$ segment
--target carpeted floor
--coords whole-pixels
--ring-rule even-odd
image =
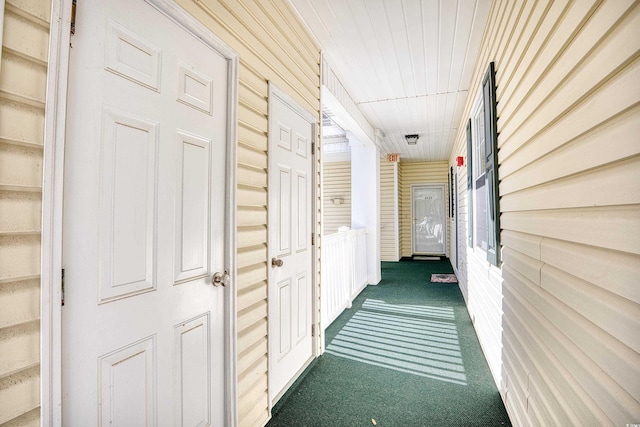
[[[279,403],[268,426],[479,426],[509,426],[509,420],[483,355],[457,283],[430,283],[431,274],[453,273],[449,261],[405,261],[397,263],[383,263],[381,284],[368,286],[356,300],[351,309],[345,311],[326,331],[326,350],[309,371]]]

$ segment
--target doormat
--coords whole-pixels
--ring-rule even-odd
[[[457,283],[457,279],[455,274],[432,274],[431,277],[431,282],[434,283]]]
[[[415,260],[434,260],[438,261],[441,260],[441,257],[437,256],[413,256],[412,259]]]

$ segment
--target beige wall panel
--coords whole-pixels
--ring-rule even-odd
[[[503,245],[524,254],[537,260],[541,260],[541,243],[544,238],[537,236],[506,230],[501,232],[501,240]]]
[[[30,276],[39,274],[40,262],[40,239],[39,235],[0,235],[0,280],[11,278],[19,278],[25,276]]]
[[[266,224],[267,220],[267,216],[266,207],[239,206],[238,209],[237,225],[239,228],[245,226],[251,226],[262,225]]]
[[[246,372],[250,367],[252,365],[263,358],[264,352],[266,352],[268,345],[266,339],[261,341],[256,342],[253,346],[245,350],[241,356],[238,361],[238,367],[239,371]]]
[[[257,151],[262,151],[266,153],[267,147],[267,138],[266,133],[250,127],[244,123],[240,122],[238,124],[238,142],[251,148]]]
[[[640,287],[636,285],[640,282],[640,256],[632,254],[557,240],[545,238],[541,245],[541,260],[547,264],[604,289],[636,303],[640,305]]]
[[[518,376],[521,375],[526,375],[521,366],[511,360],[511,355],[505,350],[503,357],[503,370],[517,374],[510,378],[513,387],[509,387],[509,383],[505,387],[507,390],[503,399],[507,411],[510,415],[511,425],[524,426],[532,424],[527,415],[527,399],[528,391],[525,392],[527,382]],[[503,343],[511,342],[506,336]]]
[[[254,286],[261,282],[266,282],[267,278],[266,265],[266,259],[264,265],[259,264],[244,268],[238,269],[238,288],[240,291],[249,287]]]
[[[640,69],[637,45],[628,41],[640,38],[640,6],[631,0],[595,2],[513,2],[498,0],[494,1],[468,98],[451,157],[466,155],[466,119],[489,61],[496,61],[497,83],[503,269],[491,268],[474,250],[466,249],[466,271],[459,272],[462,290],[484,351],[495,345],[495,332],[501,329],[501,392],[514,425],[623,425],[640,414],[640,347],[640,315],[638,281],[640,273],[640,206],[637,193],[639,157]],[[493,285],[496,275],[504,278],[498,294]],[[459,187],[463,201],[466,197],[466,184]],[[466,206],[459,200],[459,212],[466,211]],[[468,171],[458,169],[460,179]]]
[[[615,249],[635,254],[640,254],[640,240],[636,238],[640,233],[640,206],[635,204],[630,206],[601,207],[574,209],[550,210],[535,212],[503,212],[501,216],[501,224],[503,229],[518,230],[526,233],[555,238],[604,248]]]
[[[254,226],[239,227],[237,233],[236,237],[238,246],[244,247],[254,246],[262,244],[267,244],[267,229],[265,225],[260,225]]]
[[[0,425],[20,416],[39,407],[40,382],[39,369],[39,365],[21,372],[13,376],[0,378]]]
[[[518,291],[524,295],[545,318],[555,325],[562,326],[563,334],[580,348],[589,359],[594,361],[602,370],[614,380],[631,396],[638,396],[640,392],[640,383],[634,380],[640,375],[640,355],[630,347],[608,333],[578,311],[568,310],[562,310],[564,303],[553,298],[551,294],[529,283],[529,287],[525,285],[518,286]],[[514,276],[521,277],[514,272]]]
[[[39,333],[40,329],[38,320],[25,323],[11,327],[2,328],[0,331],[0,378],[15,374],[28,368],[39,365],[40,338]]]
[[[267,316],[267,306],[266,299],[259,301],[243,310],[238,310],[237,320],[238,324],[238,330],[243,330],[258,322]]]
[[[345,162],[326,162],[322,164],[323,172],[323,210],[322,214],[323,222],[323,235],[335,234],[341,226],[351,227],[351,162],[347,161]],[[342,204],[334,204],[333,199],[338,198],[344,199]]]
[[[502,197],[500,204],[503,211],[521,211],[546,209],[577,208],[584,206],[609,206],[619,204],[621,200],[628,204],[640,204],[640,191],[633,187],[619,184],[625,182],[631,182],[640,183],[640,155],[636,157],[592,170],[582,172],[564,179],[554,181]]]
[[[5,4],[0,72],[0,275],[0,425],[40,425],[39,400],[40,392],[39,369],[40,346],[39,322],[40,300],[40,247],[42,166],[42,154],[48,44],[49,1],[25,0],[7,0]],[[15,191],[21,188],[27,191]]]
[[[263,318],[263,320],[252,325],[246,329],[238,332],[238,350],[239,358],[241,358],[243,352],[252,347],[256,343],[260,341],[266,337],[267,329],[267,320]]]
[[[510,247],[506,246],[502,250],[503,262],[509,265],[533,283],[537,285],[541,285],[541,270],[544,264],[544,263],[528,256]]]
[[[256,109],[250,107],[239,102],[239,106],[238,117],[239,121],[243,123],[243,125],[264,133],[266,134],[268,129],[268,119],[265,112],[261,112]]]
[[[402,204],[404,193],[403,177],[402,174],[403,167],[402,163],[398,163],[398,226],[398,236],[399,254],[400,258],[404,255],[402,254],[403,242],[403,229],[402,220],[404,213]]]
[[[448,203],[449,186],[448,181],[449,166],[447,162],[435,162],[423,163],[411,162],[409,163],[401,163],[402,189],[402,195],[400,201],[401,207],[400,228],[402,237],[401,256],[406,257],[412,256],[412,236],[411,231],[412,227],[411,196],[411,185],[418,184],[445,184],[445,204]],[[450,233],[447,232],[447,251],[451,242],[449,242]]]
[[[514,79],[516,77],[515,73],[526,71],[519,68],[523,56],[527,51],[527,45],[531,39],[531,35],[536,29],[530,22],[537,22],[545,12],[545,7],[547,8],[553,3],[548,3],[540,7],[534,7],[536,4],[532,1],[526,1],[522,2],[516,2],[516,12],[518,15],[518,19],[510,33],[513,34],[503,52],[496,52],[501,55],[501,61],[503,71],[496,78],[497,84],[501,87],[503,91],[513,90],[513,86],[520,82]]]
[[[39,230],[41,222],[41,197],[40,193],[27,192],[0,191],[0,232],[6,232],[30,230]]]
[[[35,17],[31,17],[26,13],[21,13],[19,9],[9,4],[5,9],[3,45],[5,48],[25,57],[32,58],[42,64],[46,64],[48,49],[48,27],[47,22],[43,22]]]
[[[498,111],[498,116],[514,117],[501,124],[501,130],[505,135],[505,141],[512,135],[517,136],[516,129],[523,127],[522,133],[527,134],[526,127],[540,128],[542,117],[557,117],[598,85],[626,62],[635,52],[634,44],[622,42],[640,37],[640,15],[636,12],[631,11],[612,33],[607,33],[611,19],[610,10],[591,16],[589,21],[584,27],[576,29],[575,25],[591,12],[587,1],[573,3],[566,18],[568,22],[560,22],[558,29],[534,64],[530,80],[524,81],[521,87],[531,89],[523,99],[516,94],[504,99],[523,101],[519,106],[509,102],[502,104]],[[532,117],[527,117],[510,110],[511,106],[534,112]],[[568,37],[579,31],[578,35],[572,40]],[[510,150],[505,147],[504,156],[508,156]],[[602,17],[606,21],[604,26],[598,19]],[[551,111],[543,111],[542,105]],[[624,9],[620,8],[617,12],[624,13]],[[612,44],[618,48],[611,49]],[[606,33],[606,38],[600,39]]]
[[[539,3],[534,8],[522,33],[522,41],[511,54],[507,52],[506,57],[513,55],[519,58],[513,68],[497,73],[496,81],[505,92],[506,99],[513,99],[515,92],[522,96],[532,88],[524,84],[534,64],[558,25],[558,19],[563,15],[570,4],[567,0],[562,1]],[[483,43],[484,51],[480,55],[480,63],[484,66],[478,66],[477,71],[484,72],[486,65],[498,55],[497,47],[486,39]],[[485,37],[496,30],[493,29],[485,32]],[[514,102],[520,101],[522,98],[516,98]],[[489,20],[497,19],[492,16]],[[505,80],[510,83],[504,85]],[[477,88],[480,82],[476,82]]]
[[[2,55],[2,67],[0,71],[0,91],[7,92],[14,94],[19,94],[24,97],[43,103],[45,101],[46,79],[46,74],[47,70],[45,66],[33,63],[9,51],[5,51]]]
[[[267,257],[267,250],[266,245],[259,245],[257,246],[247,247],[238,249],[237,266],[239,268],[241,268],[257,264],[266,261]]]
[[[244,426],[264,425],[264,419],[269,416],[268,412],[260,403],[260,398],[255,398],[254,394],[248,394],[241,397],[249,403],[239,413],[239,425]],[[260,390],[264,393],[266,393],[267,387],[267,378],[266,374],[261,378],[261,382],[254,385],[254,390]]]
[[[266,282],[260,282],[256,284],[238,291],[238,299],[237,306],[238,312],[242,311],[260,302],[265,301],[267,297],[267,293]]]
[[[544,382],[552,384],[562,391],[566,406],[556,410],[557,414],[571,407],[581,425],[590,425],[597,419],[599,425],[624,425],[623,419],[633,417],[637,410],[638,402],[607,375],[602,373],[591,359],[578,350],[576,346],[554,325],[546,320],[528,301],[506,289],[505,294],[505,316],[514,317],[516,312],[526,326],[532,339],[531,344],[527,350],[534,359],[540,361],[540,365],[532,375],[534,382],[540,382],[539,377],[545,376]],[[551,375],[556,368],[559,376]]]
[[[308,52],[306,56],[298,49],[299,42],[292,42],[292,38],[288,32],[288,23],[272,11],[267,11],[266,3],[255,0],[240,0],[238,1],[227,1],[226,5],[235,16],[247,26],[255,37],[263,43],[264,47],[270,50],[274,56],[293,65],[291,70],[298,76],[304,76],[308,79],[303,82],[311,87],[318,83],[313,76],[317,72],[318,64]],[[274,32],[270,30],[273,26],[283,28],[283,32]]]
[[[635,136],[640,134],[640,123],[637,119],[640,109],[640,105],[615,116],[610,120],[585,132],[584,127],[568,126],[554,130],[554,138],[563,137],[572,138],[575,134],[580,136],[570,140],[560,148],[554,151],[552,156],[544,156],[516,170],[506,166],[501,167],[500,172],[506,174],[500,183],[501,194],[507,195],[513,192],[574,174],[618,160],[640,154],[640,147]],[[531,143],[536,143],[541,141],[548,135],[544,134],[540,137],[535,138]],[[520,156],[512,156],[512,163],[525,159]],[[573,129],[574,135],[565,135],[567,128]],[[615,144],[602,144],[602,141],[615,141]],[[542,169],[545,173],[536,173]],[[579,115],[574,117],[572,114],[573,119],[578,119]],[[556,139],[557,143],[562,140]]]
[[[20,104],[16,102],[5,100],[0,97],[0,140],[7,139],[11,141],[16,140],[22,143],[22,141],[34,144],[42,145],[44,124],[44,112],[40,109]]]
[[[554,297],[583,316],[588,316],[589,320],[640,354],[640,314],[637,310],[637,303],[619,297],[589,283],[561,271],[553,267],[546,265],[542,271],[541,287]]]
[[[238,392],[240,396],[244,396],[259,385],[263,384],[262,378],[266,375],[267,369],[267,361],[264,357],[259,359],[253,364],[248,367],[239,375],[238,382]]]
[[[249,89],[245,86],[239,86],[239,100],[238,100],[240,108],[246,109],[258,115],[262,116],[264,111],[268,111],[267,110],[268,101],[263,94],[257,93]]]
[[[19,281],[4,283],[0,282],[0,328],[8,327],[40,319],[40,284],[38,278]],[[0,336],[2,333],[0,329]]]
[[[267,204],[267,192],[265,188],[261,187],[256,187],[239,184],[236,196],[239,204],[245,205],[264,206]]]
[[[237,156],[238,158],[238,163],[249,165],[254,165],[261,168],[266,169],[267,167],[267,157],[266,153],[262,150],[258,150],[250,145],[241,142],[238,146]]]
[[[22,415],[3,425],[3,427],[37,427],[41,426],[40,419],[40,408],[38,407]]]
[[[556,329],[549,323],[544,321],[539,314],[532,312],[530,307],[521,299],[505,289],[505,298],[510,303],[505,306],[505,316],[510,320],[506,327],[510,330],[517,330],[522,338],[514,341],[505,340],[505,345],[512,349],[517,349],[519,355],[529,360],[526,364],[529,368],[526,383],[517,383],[521,387],[527,387],[527,393],[530,404],[533,399],[532,390],[542,390],[543,399],[538,395],[538,407],[544,406],[560,422],[556,425],[587,425],[597,419],[597,425],[610,425],[611,423],[589,395],[582,389],[567,369],[549,347],[557,342],[554,338],[558,337],[557,332],[549,334],[541,329],[547,327]],[[539,330],[547,336],[539,337],[531,331]],[[577,363],[572,369],[577,370],[585,369]]]
[[[13,185],[22,185],[34,187],[41,186],[42,178],[42,150],[38,148],[30,148],[10,145],[8,144],[0,144],[0,182],[4,184]]]
[[[239,164],[237,171],[237,178],[238,184],[259,187],[266,188],[267,180],[266,169],[252,165],[244,164]]]
[[[397,163],[393,162],[380,161],[380,177],[381,181],[380,186],[380,210],[381,208],[380,217],[381,227],[380,234],[381,256],[381,261],[399,261],[399,250],[396,239],[398,230],[396,207],[396,190],[397,186],[395,170]]]
[[[6,4],[12,7],[16,10],[20,10],[21,13],[28,14],[33,16],[46,25],[49,22],[51,9],[49,2],[38,0],[6,0]]]

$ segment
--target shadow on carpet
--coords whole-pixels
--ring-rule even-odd
[[[448,260],[440,261],[405,261],[397,263],[383,263],[382,280],[377,286],[368,286],[355,300],[352,308],[344,312],[326,331],[326,351],[302,380],[284,398],[267,426],[507,426],[511,425],[480,347],[458,286],[450,283],[430,283],[431,274],[453,274]]]

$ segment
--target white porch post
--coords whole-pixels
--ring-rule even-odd
[[[381,278],[380,233],[380,151],[377,145],[371,144],[364,144],[348,131],[348,136],[351,148],[352,205],[352,228],[367,228],[368,232],[367,239],[367,258],[368,284],[378,284]]]

